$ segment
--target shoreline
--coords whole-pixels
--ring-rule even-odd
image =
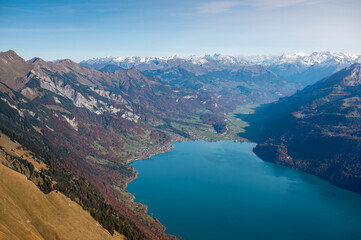
[[[145,185],[141,184],[141,188],[134,188],[134,191],[137,190],[135,195],[137,195],[137,192],[141,193],[143,190],[148,193],[142,197],[142,201],[146,201],[150,204],[147,206],[153,206],[149,211],[153,212],[154,216],[158,216],[158,211],[161,210],[161,214],[159,216],[162,216],[163,224],[168,227],[168,224],[173,226],[173,221],[177,221],[179,220],[175,213],[182,213],[182,210],[180,211],[171,212],[171,214],[165,215],[163,214],[175,206],[179,206],[178,203],[173,205],[173,204],[163,200],[160,202],[156,201],[157,203],[154,207],[152,199],[164,198],[163,194],[172,194],[172,196],[176,196],[179,193],[184,194],[178,190],[188,186],[192,186],[192,182],[185,186],[181,186],[184,184],[179,179],[177,184],[179,188],[174,191],[168,192],[165,187],[163,192],[163,187],[158,188],[160,183],[161,186],[165,185],[173,188],[173,182],[168,183],[167,178],[163,178],[163,173],[168,177],[173,178],[168,172],[167,167],[163,168],[164,164],[168,165],[166,161],[171,158],[176,157],[177,161],[173,162],[176,164],[171,164],[172,173],[177,173],[177,165],[182,167],[183,163],[183,156],[182,158],[183,153],[190,153],[194,151],[198,151],[202,147],[202,151],[205,155],[203,156],[207,158],[208,154],[217,153],[217,148],[223,146],[227,146],[225,149],[234,150],[240,147],[251,154],[253,152],[251,146],[254,144],[241,143],[240,145],[225,140],[223,145],[223,141],[214,144],[201,141],[193,141],[188,143],[176,145],[177,149],[182,149],[179,151],[173,151],[173,153],[154,158],[155,159],[151,160],[155,162],[141,162],[134,167],[140,167],[143,169],[138,169],[142,172],[139,174],[143,174],[143,170],[145,170],[147,176],[140,179]],[[258,165],[259,173],[258,171],[259,176],[263,176],[265,174],[263,170],[267,168],[270,169],[276,169],[276,170],[269,171],[269,175],[274,177],[281,184],[280,186],[287,189],[288,184],[284,185],[283,176],[287,176],[284,178],[287,179],[288,183],[292,184],[296,182],[305,182],[307,186],[311,186],[311,194],[315,193],[316,199],[321,198],[318,196],[325,196],[318,193],[324,193],[324,191],[322,190],[325,185],[326,189],[331,189],[330,192],[325,191],[328,195],[333,196],[331,193],[335,190],[339,193],[343,193],[334,188],[329,184],[325,184],[325,182],[318,178],[313,175],[302,174],[300,170],[297,174],[297,170],[296,172],[293,171],[297,169],[287,168],[283,168],[276,167],[282,165],[272,163],[265,168],[263,166],[266,161],[262,161],[261,163],[257,163],[254,165]],[[249,157],[250,161],[243,164],[245,170],[248,171],[246,166],[252,166],[251,162],[252,164],[253,159]],[[177,235],[178,234],[185,237],[185,233],[182,232],[182,227],[178,227]],[[152,189],[149,189],[149,187],[162,190],[161,191],[157,191],[157,195],[152,195]],[[290,193],[294,196],[298,196],[299,191],[293,191],[296,189],[291,189]],[[189,171],[191,165],[184,165],[188,167],[184,169],[182,168],[182,172],[187,174],[187,171]],[[159,183],[159,182],[155,176],[162,176],[160,179],[166,180]],[[170,229],[166,230],[171,232],[168,233],[174,233],[174,228]],[[204,169],[205,165],[199,165],[199,169]],[[322,191],[319,192],[314,190],[319,188],[320,185]],[[192,172],[196,179],[196,175],[198,175],[197,171]],[[249,182],[249,178],[247,178],[247,173],[244,182]],[[216,150],[213,152],[209,152],[207,148]],[[234,168],[236,174],[238,172],[238,168]],[[228,149],[228,144],[234,147]],[[163,216],[173,216],[170,218],[166,218]],[[219,171],[223,174],[228,172],[223,171]],[[190,161],[194,161],[198,158],[196,157]],[[263,188],[259,188],[260,192],[264,190]],[[268,182],[261,179],[260,182]],[[143,166],[143,164],[147,165],[149,168]],[[177,198],[170,198],[172,201]],[[209,164],[205,160],[204,164]],[[201,203],[203,198],[200,198],[200,203]],[[231,177],[229,183],[233,180]],[[312,186],[314,185],[312,183],[316,183],[316,186]],[[241,193],[239,196],[244,197]],[[178,202],[181,203],[183,198]],[[191,206],[189,205],[185,205],[184,207]],[[203,180],[207,181],[207,178],[203,179]],[[193,211],[189,211],[190,215]],[[183,146],[188,146],[184,149]],[[239,156],[239,155],[236,151],[236,155]],[[162,206],[158,203],[163,203]],[[249,147],[242,147],[243,145]],[[183,208],[185,209],[189,210],[189,208]],[[204,176],[207,177],[208,173]],[[159,171],[156,169],[162,169]],[[277,169],[281,169],[279,172]],[[152,184],[154,179],[154,185]],[[263,183],[259,183],[262,185],[263,187]],[[326,202],[329,197],[326,198]],[[147,183],[152,183],[151,185]],[[295,190],[300,190],[299,188]],[[208,193],[211,195],[213,193]],[[307,177],[310,176],[310,179]],[[233,164],[231,167],[233,168]],[[282,175],[280,176],[280,172]],[[343,196],[342,194],[339,196]],[[179,219],[183,220],[183,218]],[[150,215],[151,213],[147,214]],[[182,216],[182,214],[179,215]]]
[[[172,144],[190,141],[197,141],[202,140],[208,142],[231,141],[240,143],[244,142],[248,142],[250,141],[242,138],[237,138],[237,140],[229,139],[213,140],[203,136],[194,136],[194,138],[187,138],[179,137],[171,133],[171,140],[167,143],[154,148],[151,153],[145,156],[146,157],[141,157],[133,158],[126,160],[126,164],[130,166],[135,173],[133,177],[126,179],[125,184],[122,189],[127,193],[129,197],[129,201],[133,204],[141,204],[145,208],[144,214],[147,216],[152,218],[163,226],[163,232],[168,235],[171,235],[165,232],[167,227],[157,219],[148,214],[148,205],[140,202],[136,202],[136,196],[127,190],[129,183],[130,183],[138,178],[139,172],[135,170],[135,168],[130,164],[136,161],[142,160],[146,160],[156,155],[168,152],[172,150],[175,146]],[[176,239],[183,239],[176,236],[172,235]],[[174,238],[169,238],[172,239]]]
[[[163,151],[155,151],[155,153],[143,158],[128,159],[126,162],[127,165],[131,166],[134,172],[136,172],[134,176],[127,179],[125,185],[122,189],[129,193],[132,197],[132,203],[136,199],[134,195],[127,190],[127,188],[129,184],[130,183],[138,178],[139,172],[135,170],[136,169],[130,165],[132,164],[131,163],[142,160],[146,160],[150,158],[159,154],[162,154],[171,151],[174,147],[173,143],[179,143],[191,141],[197,141],[202,140],[208,142],[209,142],[230,141],[239,143],[248,142],[253,142],[248,140],[243,139],[235,140],[226,140],[228,139],[220,140],[213,140],[201,138],[197,139],[184,139],[177,141],[173,141],[161,146],[161,148],[165,148],[165,150]],[[141,204],[147,207],[148,206],[144,204],[139,202]]]
[[[333,182],[321,177],[316,174],[308,172],[304,170],[292,167],[272,161],[263,158],[263,157],[259,156],[255,150],[255,148],[254,148],[250,150],[253,152],[251,153],[255,154],[258,158],[264,162],[268,162],[279,166],[287,167],[287,168],[305,173],[331,184],[333,186],[340,189],[351,193],[355,193],[358,194],[357,192],[349,190],[349,189],[339,186],[338,186],[334,183]],[[255,143],[257,147],[259,143],[248,140],[242,139],[239,141],[229,140],[223,139],[225,140],[218,140],[214,141],[207,139],[208,140],[202,139],[184,139],[181,141],[174,141],[166,144],[170,146],[167,151],[161,151],[146,158],[139,158],[132,161],[129,164],[136,161],[141,160],[145,160],[149,158],[158,154],[168,152],[174,148],[174,143],[188,142],[189,141],[193,142],[201,140],[208,142],[209,142],[231,141],[240,143],[247,142]],[[125,189],[132,197],[131,201],[137,204],[140,204],[145,207],[145,211],[144,214],[153,218],[154,218],[154,217],[149,214],[148,213],[148,205],[145,204],[140,202],[136,202],[136,198],[135,195],[127,190],[126,189],[129,183],[137,179],[139,172],[137,171],[133,168],[136,173],[136,175],[128,181],[127,182]],[[158,221],[164,228],[164,233],[169,235],[170,234],[165,232],[166,228],[166,225],[165,225],[157,219],[155,218],[155,221]]]
[[[289,160],[293,159],[289,156],[284,154],[283,158],[278,158],[280,157],[273,158],[270,153],[266,154],[261,150],[259,149],[254,148],[252,151],[258,158],[265,162],[267,162],[280,166],[286,167],[300,172],[305,173],[318,178],[340,189],[360,195],[361,195],[361,192],[356,191],[344,186],[329,178],[320,174],[315,171],[309,170],[308,168],[304,168],[295,166],[289,164],[285,159]],[[274,153],[278,153],[278,151],[274,150]],[[259,142],[255,144],[259,145]]]
[[[197,141],[202,140],[208,142],[230,141],[241,143],[244,142],[253,142],[251,141],[243,138],[239,138],[236,140],[227,139],[217,140],[208,139],[207,137],[191,138],[185,138],[181,137],[183,138],[175,138],[169,142],[157,148],[153,151],[147,156],[143,157],[133,158],[126,160],[126,164],[129,165],[134,162],[148,159],[156,155],[164,153],[171,151],[174,147],[173,143],[178,143],[192,141]],[[134,181],[138,177],[138,173],[132,166],[134,173],[135,171],[135,176],[128,179],[127,180],[124,189],[125,190],[130,182]]]

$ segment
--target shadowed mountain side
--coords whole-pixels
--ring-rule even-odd
[[[322,80],[289,97],[284,98],[275,103],[263,106],[254,115],[240,116],[243,120],[251,122],[251,126],[241,136],[250,139],[259,143],[254,150],[262,159],[302,170],[311,173],[329,181],[336,185],[356,192],[361,193],[361,73],[361,64],[356,64],[342,70],[329,77]]]

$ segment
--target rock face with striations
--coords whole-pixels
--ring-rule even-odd
[[[336,185],[361,194],[361,68],[361,64],[355,64],[350,67],[344,69],[327,78],[320,81],[289,97],[284,98],[259,110],[257,114],[269,117],[260,121],[254,121],[250,130],[260,133],[260,137],[252,139],[260,143],[254,150],[257,155],[266,160],[308,172],[331,182]]]

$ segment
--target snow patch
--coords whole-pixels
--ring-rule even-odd
[[[188,95],[183,97],[185,99],[195,99],[198,97],[196,96]]]
[[[178,60],[187,61],[192,64],[197,65],[201,65],[209,63],[240,65],[247,65],[260,64],[265,66],[286,64],[290,63],[294,64],[311,65],[317,64],[324,65],[336,64],[349,65],[356,62],[361,62],[361,54],[354,54],[338,52],[316,52],[309,54],[302,52],[292,54],[272,55],[246,56],[233,56],[218,54],[208,54],[204,53],[199,55],[193,55],[187,58],[183,58],[178,55],[166,58],[164,57],[147,57],[143,58],[134,56],[95,58],[83,61],[80,63],[89,65],[100,64],[114,64],[126,68],[135,67],[141,64],[157,64],[160,62],[165,62],[171,60]]]

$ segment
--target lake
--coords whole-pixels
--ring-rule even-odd
[[[230,141],[209,142],[201,141],[188,141],[190,142],[174,143],[175,148],[169,152],[157,155],[145,160],[137,161],[131,164],[139,173],[138,178],[129,184],[127,190],[136,197],[136,201],[148,205],[149,214],[159,219],[167,228],[166,232],[170,234],[180,236],[185,240],[234,240],[275,239],[279,240],[312,239],[361,239],[361,195],[337,188],[329,183],[311,175],[285,167],[262,161],[251,151],[256,144],[250,143],[237,143]]]

